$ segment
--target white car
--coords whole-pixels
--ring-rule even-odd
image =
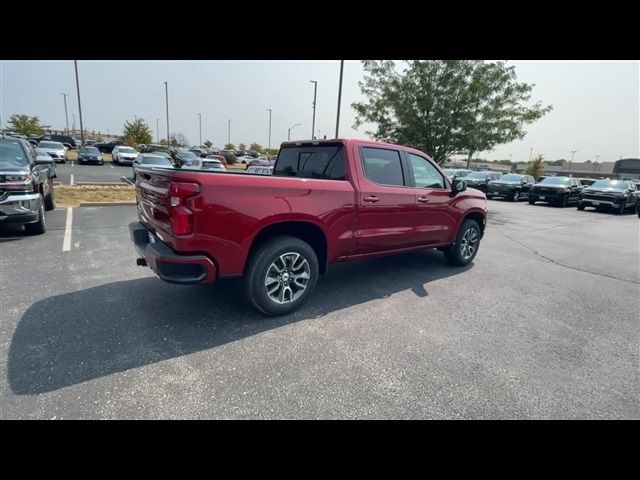
[[[113,162],[117,164],[133,165],[133,163],[139,154],[140,153],[133,148],[128,146],[121,145],[119,146],[115,146],[111,153]]]
[[[237,157],[237,161],[242,164],[247,164],[255,159],[254,157],[247,155],[243,156]]]
[[[188,161],[184,166],[190,169],[209,170],[226,171],[226,167],[222,163],[222,162],[216,159],[211,159],[206,158],[202,159],[197,159]]]
[[[67,159],[67,150],[61,142],[57,142],[53,141],[44,140],[40,141],[37,148],[50,155],[55,161],[57,163],[59,162],[66,163]]]

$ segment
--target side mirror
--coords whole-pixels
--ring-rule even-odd
[[[461,192],[465,191],[467,188],[466,181],[462,179],[458,179],[454,178],[452,181],[451,194],[452,197]]]

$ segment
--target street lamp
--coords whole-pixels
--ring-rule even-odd
[[[156,134],[157,142],[159,145],[159,118],[156,118]]]
[[[572,168],[572,164],[574,156],[574,155],[577,151],[576,150],[572,150],[571,152],[572,154],[569,167],[569,172],[571,175]]]
[[[596,171],[599,157],[601,156],[597,154],[596,156],[595,154],[595,160],[596,158],[594,165],[594,172]]]
[[[65,111],[66,129],[67,134],[69,130],[68,117],[68,113],[67,108],[66,97],[69,96],[67,93],[61,93],[62,97],[63,95]]]
[[[170,135],[169,130],[170,132],[169,125],[169,120],[168,99],[168,82],[166,81],[163,83],[165,84],[166,102],[166,112],[167,132],[167,145],[170,146]]]
[[[203,146],[202,145],[201,125],[202,124],[201,119],[201,113],[198,113],[199,119],[199,147]]]
[[[271,137],[272,113],[272,109],[269,108],[265,109],[269,111],[269,122],[268,141],[268,147],[270,150],[271,146]]]
[[[230,135],[231,121],[233,120],[229,119],[228,120],[228,144],[231,144],[230,139]]]
[[[81,145],[84,146],[84,134],[82,118],[81,103],[80,91],[79,82],[78,69],[77,64],[77,60],[74,60],[75,71],[76,81],[77,93],[78,101],[79,115],[81,134]]]
[[[291,130],[297,126],[301,126],[303,124],[298,123],[294,125],[288,129],[288,141],[290,141],[290,134]]]
[[[531,161],[531,159],[533,147],[532,148],[531,146],[530,151],[529,161]]]
[[[317,94],[317,83],[319,82],[310,79],[310,83],[314,83],[314,91],[313,110],[312,131],[312,139],[314,139],[315,127],[316,106]]]

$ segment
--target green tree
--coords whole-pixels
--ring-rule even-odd
[[[373,123],[377,127],[375,132],[365,132],[377,139],[411,146],[430,154],[438,163],[442,163],[453,155],[467,152],[469,162],[474,153],[489,150],[496,145],[523,138],[526,133],[523,126],[536,120],[551,110],[551,106],[543,107],[539,102],[527,107],[533,85],[517,82],[514,67],[507,67],[504,62],[490,63],[474,60],[421,60],[409,61],[401,73],[397,71],[394,61],[363,61],[365,76],[358,84],[367,101],[352,103],[356,113],[355,129],[364,123]]]
[[[126,121],[123,127],[123,131],[122,135],[124,144],[137,148],[139,144],[148,144],[152,142],[152,134],[148,124],[141,118],[136,117],[133,121]]]
[[[526,170],[524,174],[530,175],[534,177],[534,179],[544,174],[544,163],[543,155],[538,155],[529,165]]]
[[[278,148],[273,148],[269,149],[267,148],[268,149],[263,149],[263,154],[266,155],[270,157],[278,154],[279,150]]]
[[[210,148],[211,148],[213,144],[214,143],[209,140],[205,140],[205,142],[203,143],[205,147]]]
[[[167,139],[163,138],[164,139],[160,139],[159,144],[162,145],[166,145],[168,144]]]
[[[40,121],[38,116],[31,116],[24,114],[14,114],[9,117],[7,124],[10,129],[17,134],[26,135],[43,135],[49,127],[48,125],[41,125]]]
[[[235,145],[231,143],[227,143],[229,144],[226,144],[224,148],[228,150],[235,150]]]
[[[250,151],[253,151],[259,154],[261,154],[262,153],[263,147],[255,142],[249,146]]]

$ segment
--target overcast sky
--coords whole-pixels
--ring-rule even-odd
[[[310,80],[318,80],[316,135],[331,137],[335,132],[339,61],[79,61],[79,71],[84,126],[90,130],[120,133],[125,120],[138,116],[147,120],[156,137],[156,119],[158,117],[160,138],[166,137],[166,121],[164,80],[169,82],[170,131],[184,133],[191,144],[198,144],[198,112],[202,113],[202,140],[211,139],[218,148],[227,142],[229,117],[231,120],[231,143],[257,143],[266,146],[268,142],[268,108],[273,109],[271,147],[287,139],[287,129],[298,122],[303,125],[292,129],[292,138],[311,138],[313,86]],[[599,161],[612,161],[624,157],[640,158],[640,62],[590,61],[509,61],[515,66],[518,80],[536,84],[531,100],[553,105],[553,111],[528,128],[524,140],[496,147],[494,151],[481,154],[486,158],[499,159],[528,160],[531,146],[534,154],[543,153],[547,159],[569,158],[572,150],[577,150],[574,161],[595,160],[595,154],[600,155]],[[39,116],[43,122],[61,130],[66,126],[62,93],[68,93],[69,125],[74,112],[78,129],[79,121],[73,61],[0,61],[0,114],[3,128],[12,113],[22,113]],[[366,127],[352,129],[355,116],[350,104],[362,98],[357,84],[363,73],[360,62],[348,60],[345,64],[340,136],[365,137]]]

